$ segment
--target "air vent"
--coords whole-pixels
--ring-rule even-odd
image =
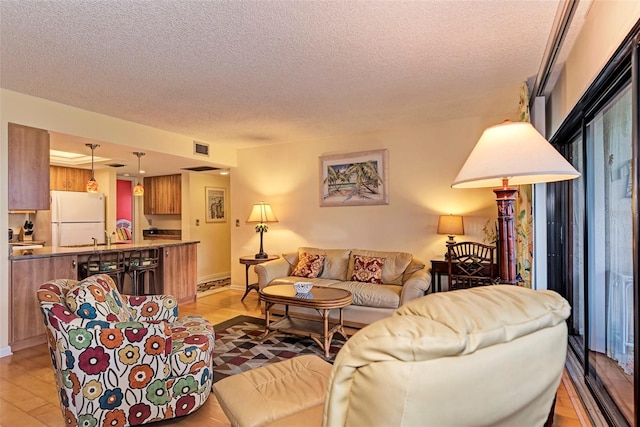
[[[110,167],[117,168],[124,167],[126,165],[117,163],[113,163],[112,164],[108,164],[106,165]]]
[[[183,170],[187,170],[196,172],[211,171],[219,170],[221,168],[206,166],[198,166],[196,167],[182,168]]]
[[[194,141],[194,154],[196,154],[203,155],[208,157],[209,155],[209,145],[201,142]]]

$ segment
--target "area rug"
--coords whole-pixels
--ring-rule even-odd
[[[260,339],[264,331],[264,319],[247,316],[239,316],[214,326],[216,337],[214,348],[214,383],[222,378],[301,355],[306,354],[315,354],[327,361],[332,362],[336,354],[345,343],[340,335],[335,336],[330,347],[331,359],[324,358],[324,353],[312,339],[282,334],[274,334],[261,344]]]

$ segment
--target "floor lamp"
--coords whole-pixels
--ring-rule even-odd
[[[516,284],[515,224],[514,203],[518,190],[517,185],[552,182],[577,178],[580,174],[576,170],[529,122],[506,122],[487,128],[484,132],[466,161],[452,185],[453,188],[471,188],[494,187],[498,211],[498,255],[500,283]]]

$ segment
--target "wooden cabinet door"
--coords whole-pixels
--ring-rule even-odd
[[[50,168],[50,184],[51,190],[74,191],[82,192],[86,191],[86,185],[91,176],[91,171],[86,169],[64,167],[51,165]]]
[[[8,130],[8,210],[48,210],[50,206],[49,195],[49,133],[45,130],[9,123]]]
[[[46,341],[45,329],[39,303],[37,299],[37,289],[44,283],[53,279],[77,279],[77,255],[69,256],[12,260],[11,265],[10,312],[10,344],[13,351],[28,347]]]
[[[91,177],[91,170],[75,168],[67,168],[67,175],[68,191],[86,192],[86,185]]]
[[[67,178],[66,167],[56,166],[52,165],[50,168],[50,189],[53,190],[67,191]]]
[[[173,214],[181,214],[181,203],[182,199],[181,188],[181,174],[171,175],[151,177],[144,177],[144,184],[145,189],[144,200],[144,214],[156,214],[160,215]]]
[[[144,193],[143,198],[144,210],[144,214],[156,214],[156,205],[155,188],[154,184],[156,179],[149,177],[145,177],[143,180]]]
[[[162,248],[161,255],[160,265],[163,288],[162,293],[172,295],[176,298],[179,303],[191,302],[196,300],[197,290],[197,249],[196,244],[184,244],[186,245],[171,246]]]

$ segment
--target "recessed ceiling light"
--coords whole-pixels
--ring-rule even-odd
[[[229,175],[229,171],[225,170],[222,170],[218,173],[221,175]]]

